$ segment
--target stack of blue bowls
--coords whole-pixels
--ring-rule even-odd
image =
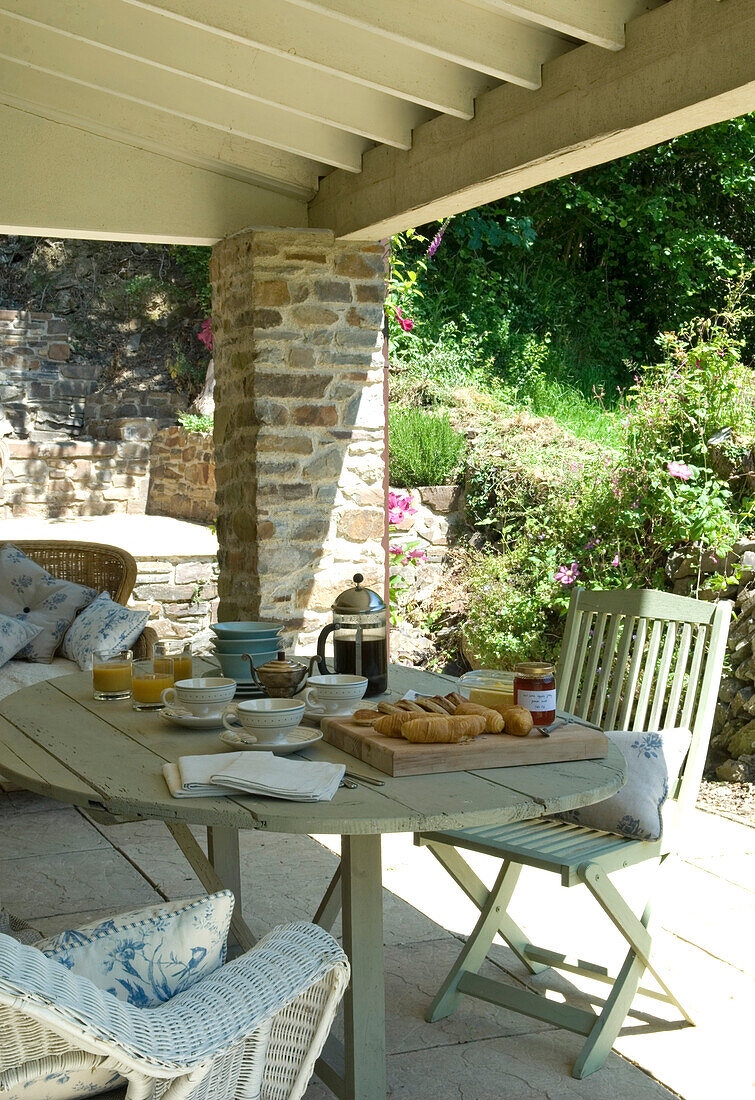
[[[255,668],[275,658],[280,647],[280,636],[284,624],[261,621],[215,623],[211,628],[215,635],[214,652],[225,676],[233,679],[240,683],[251,681],[250,666],[244,655],[250,654]]]

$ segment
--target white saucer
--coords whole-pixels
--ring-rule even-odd
[[[342,709],[327,712],[311,710],[305,703],[304,718],[315,721],[319,721],[325,718],[347,718],[352,716],[357,709],[360,709],[361,700],[351,701]]]
[[[287,732],[282,739],[274,742],[254,741],[247,741],[238,734],[234,732],[226,730],[219,736],[221,741],[232,748],[238,749],[262,751],[271,751],[277,755],[284,755],[296,752],[308,747],[322,739],[322,733],[302,726]],[[260,738],[265,735],[261,731]]]
[[[162,719],[169,724],[179,726],[190,729],[216,729],[222,726],[222,713],[206,716],[199,716],[175,712],[166,707],[164,709],[157,712]]]

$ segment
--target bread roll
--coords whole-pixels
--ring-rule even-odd
[[[504,719],[500,713],[493,709],[477,704],[466,701],[457,706],[455,715],[463,715],[476,714],[485,718],[485,725],[484,732],[497,734],[503,732],[504,726]]]
[[[401,736],[412,743],[457,743],[463,739],[475,737],[484,730],[485,718],[479,715],[451,716],[445,717],[433,715],[429,717],[412,718],[401,726]]]
[[[521,737],[527,736],[533,728],[534,723],[530,712],[521,706],[515,705],[509,705],[509,706],[498,708],[504,721],[505,732],[508,734]]]

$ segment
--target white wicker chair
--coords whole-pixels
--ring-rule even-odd
[[[251,950],[157,1007],[140,1009],[118,999],[34,949],[0,934],[0,1096],[22,1094],[26,1084],[47,1075],[86,1068],[107,1069],[128,1080],[127,1100],[294,1100],[303,1096],[349,978],[349,963],[335,940],[318,926],[301,923],[277,928]]]

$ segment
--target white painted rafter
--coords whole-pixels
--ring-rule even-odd
[[[136,144],[147,150],[240,180],[307,200],[316,193],[319,176],[328,172],[328,166],[158,111],[153,110],[131,100],[116,96],[23,65],[0,63],[0,102],[120,142]]]
[[[282,0],[211,0],[120,0],[127,4],[160,14],[167,18],[199,27],[207,33],[223,36],[298,63],[354,82],[443,113],[466,119],[473,117],[475,97],[495,83],[492,78],[361,29],[331,20]]]
[[[417,50],[515,84],[534,89],[541,85],[541,64],[570,47],[558,35],[511,19],[484,8],[477,8],[461,0],[434,0],[431,7],[397,0],[298,0],[288,0],[293,4],[344,24],[362,29]]]
[[[125,57],[292,113],[351,132],[371,140],[401,148],[410,148],[412,128],[426,119],[428,113],[420,107],[314,69],[304,70],[294,63],[231,40],[206,33],[193,25],[165,19],[153,12],[125,5],[118,0],[81,0],[75,5],[63,5],[57,0],[1,0],[0,11],[34,25],[51,28],[66,39],[79,40]]]
[[[514,16],[536,25],[550,29],[580,40],[613,50],[623,49],[625,41],[625,23],[658,6],[663,0],[470,0],[475,4],[500,13]]]
[[[22,23],[5,15],[0,15],[0,58],[106,93],[117,95],[154,110],[160,110],[184,119],[353,172],[360,171],[362,153],[369,144],[365,139],[328,126],[282,112],[278,109],[249,100],[242,100],[222,90],[200,85],[181,76],[110,54],[79,40],[69,39],[61,50],[59,36],[47,28]]]

